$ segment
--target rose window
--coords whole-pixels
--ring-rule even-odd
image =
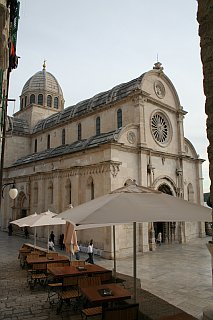
[[[156,113],[152,116],[151,121],[151,128],[152,134],[154,138],[158,143],[163,144],[167,143],[169,139],[169,125],[168,121],[164,115],[160,113]]]

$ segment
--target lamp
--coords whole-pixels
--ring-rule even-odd
[[[2,198],[4,198],[4,197],[3,193],[6,186],[12,185],[12,187],[9,191],[9,194],[10,198],[14,200],[17,196],[18,195],[18,191],[16,187],[15,186],[15,182],[11,182],[13,183],[7,183],[3,184],[2,189]]]

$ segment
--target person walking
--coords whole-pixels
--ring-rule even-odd
[[[160,247],[162,240],[162,234],[163,233],[159,232],[157,238],[157,245],[158,243]]]
[[[53,241],[50,239],[49,240],[49,244],[48,242],[49,250],[54,251],[55,251],[55,249]]]
[[[51,231],[50,238],[50,239],[55,245],[55,236],[53,231]]]
[[[13,228],[11,223],[9,221],[8,228],[8,235],[11,236],[12,236]]]
[[[89,264],[94,264],[93,255],[93,240],[91,239],[87,249],[88,257],[86,260],[86,262],[91,263]]]
[[[25,227],[24,230],[25,238],[28,239],[29,237],[29,232],[27,227]]]
[[[63,250],[65,249],[64,240],[64,234],[61,234],[59,239],[60,249]]]
[[[75,256],[76,260],[80,260],[80,252],[79,254],[80,250],[79,245],[78,246],[78,242],[77,240],[77,245],[75,247]]]

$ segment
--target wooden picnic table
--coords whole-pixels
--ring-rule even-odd
[[[34,250],[38,251],[42,253],[47,253],[48,250],[45,248],[35,245],[34,245],[30,243],[24,243],[20,249],[30,249],[28,250],[34,251]]]
[[[87,264],[82,268],[74,266],[69,266],[57,267],[53,267],[55,266],[48,267],[48,271],[55,277],[60,278],[60,277],[75,276],[90,275],[94,274],[102,276],[101,275],[109,274],[112,275],[112,271],[98,265],[94,264]]]
[[[109,302],[113,302],[121,300],[131,299],[131,293],[127,290],[120,286],[114,283],[109,283],[111,284],[104,284],[97,286],[87,287],[81,288],[81,291],[84,296],[93,304],[99,305],[102,304],[108,304]]]
[[[50,257],[44,256],[40,256],[35,258],[28,255],[26,258],[27,265],[28,264],[41,264],[45,263],[48,266],[49,263],[53,263],[62,262],[66,264],[69,264],[69,258],[67,256],[59,255],[54,256]]]

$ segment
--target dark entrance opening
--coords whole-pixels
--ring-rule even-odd
[[[21,209],[21,218],[28,216],[27,215],[27,210],[25,209]]]
[[[175,233],[176,223],[174,222],[154,222],[155,237],[157,238],[157,237],[160,231],[162,235],[162,241],[163,243],[168,242],[172,242],[174,238],[175,241]],[[170,188],[167,184],[163,184],[159,186],[158,190],[166,194],[173,196],[172,190]]]

